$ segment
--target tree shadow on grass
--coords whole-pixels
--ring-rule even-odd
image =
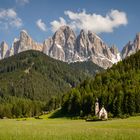
[[[48,117],[53,119],[54,118],[66,118],[73,119],[77,117],[73,115],[64,114],[61,109],[58,109],[54,111],[54,112]]]

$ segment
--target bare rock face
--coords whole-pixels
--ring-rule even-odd
[[[109,47],[103,42],[101,38],[96,35],[96,34],[89,31],[88,33],[89,39],[92,45],[92,49],[96,55],[99,55],[107,57],[109,59],[111,59],[111,53]]]
[[[139,32],[136,36],[135,40],[134,41],[134,47],[136,50],[136,52],[140,50],[140,34]]]
[[[140,50],[140,33],[138,33],[135,38],[133,42],[129,41],[124,47],[122,51],[122,58],[124,59],[129,56],[135,53]]]
[[[32,40],[32,39],[25,30],[22,30],[20,34],[19,44],[18,49],[19,47],[18,52],[18,53],[21,52],[28,50],[35,50],[42,51],[43,49],[43,45],[41,44],[39,44]]]
[[[129,41],[124,47],[122,51],[122,58],[125,59],[126,57],[131,55],[135,53],[135,49],[133,43],[134,42]]]
[[[57,44],[53,44],[53,45],[50,50],[49,56],[56,59],[63,61],[65,61],[65,53],[61,45]]]
[[[101,38],[94,33],[89,31],[88,32],[88,33],[83,30],[81,30],[80,34],[77,38],[76,42],[77,46],[76,44],[76,50],[78,55],[80,59],[81,60],[86,61],[90,60],[96,64],[106,69],[107,68],[112,66],[114,64],[112,63],[118,62],[117,56],[116,58],[115,56],[111,51],[109,47],[103,42]]]
[[[81,30],[81,31],[78,37],[77,36],[76,45],[76,51],[78,52],[79,56],[84,58],[88,58],[92,53],[91,47],[92,47],[89,40],[88,34],[83,30]]]
[[[81,30],[80,34],[76,37],[75,33],[74,32],[70,27],[66,26],[62,26],[54,35],[51,39],[50,37],[49,39],[44,41],[43,46],[43,52],[51,57],[62,61],[69,62],[86,61],[90,60],[94,62],[96,64],[104,68],[107,68],[112,66],[114,62],[114,58],[116,63],[119,60],[116,60],[115,54],[113,54],[108,46],[103,42],[101,38],[96,35],[96,34],[89,31],[90,32],[86,32],[83,30]],[[112,62],[112,58],[113,56],[113,60]]]
[[[12,44],[12,46],[9,51],[9,56],[11,56],[17,54],[19,49],[19,44],[20,40],[16,38],[15,38]]]
[[[117,55],[119,52],[118,48],[114,45],[110,48],[110,51],[115,55]]]
[[[91,57],[93,62],[98,65],[106,69],[107,68],[112,66],[113,65],[112,56],[112,51],[111,53],[110,49],[107,44],[105,44],[103,40],[98,36],[94,33],[92,32],[88,32],[89,39],[92,46],[92,50],[93,52],[92,57]]]
[[[116,63],[122,60],[121,55],[121,54],[118,49],[114,44],[110,49],[110,50],[112,53],[112,59],[111,59],[113,63]]]
[[[113,65],[112,61],[104,57],[100,57],[95,55],[93,55],[90,59],[92,62],[100,66],[100,67],[104,67],[102,68],[106,69],[112,66]]]
[[[43,53],[46,53],[44,54],[49,55],[51,53],[49,53],[51,46],[52,48],[53,43],[53,39],[51,37],[47,39],[43,42]]]
[[[52,38],[50,38],[44,42],[44,45],[43,52],[51,57],[52,57],[59,60],[63,61],[68,62],[72,60],[74,56],[74,52],[76,36],[72,29],[70,27],[66,26],[63,26],[57,31],[56,32]]]
[[[20,38],[18,39],[15,38],[11,48],[10,48],[9,52],[9,56],[14,55],[21,52],[29,50],[35,50],[42,51],[43,49],[43,45],[35,42],[28,34],[27,31],[23,30],[20,32]]]
[[[8,57],[8,52],[9,48],[6,42],[4,41],[3,41],[0,46],[0,59],[2,59]]]

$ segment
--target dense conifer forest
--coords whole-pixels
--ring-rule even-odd
[[[125,114],[128,115],[134,115],[140,112],[140,103],[139,105],[140,97],[140,60],[139,62],[140,55],[140,51],[137,53],[116,64],[111,68],[105,71],[101,68],[91,62],[81,62],[70,64],[55,60],[39,52],[35,51],[27,51],[11,57],[0,61],[0,118],[7,117],[11,118],[16,117],[26,117],[39,115],[43,111],[50,111],[57,108],[61,107],[61,113],[68,115],[81,116],[94,115],[94,109],[95,99],[98,98],[99,99],[100,107],[104,106],[107,110],[110,116],[115,117],[120,117]]]
[[[74,88],[63,97],[62,109],[63,113],[77,115],[85,116],[86,115],[93,114],[94,116],[94,106],[96,97],[99,99],[100,107],[104,106],[107,110],[109,112],[109,116],[119,117],[125,114],[128,115],[133,115],[137,113],[140,113],[140,50],[139,52],[129,57],[115,65],[111,68],[106,70],[106,71],[96,75],[95,78],[90,78],[81,83],[78,87]]]
[[[62,94],[66,93],[72,88],[78,85],[88,77],[95,75],[95,73],[104,70],[91,62],[78,63],[68,64],[51,58],[40,52],[36,51],[27,51],[5,59],[0,61],[0,117],[22,117],[39,115],[42,110],[50,110],[58,108],[61,104]]]

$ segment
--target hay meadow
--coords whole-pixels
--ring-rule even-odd
[[[73,120],[64,118],[58,119],[49,119],[44,117],[41,119],[36,119],[32,118],[28,119],[6,119],[0,120],[0,140],[140,140],[140,117],[133,117],[126,119],[116,119],[107,121],[93,122],[87,122],[84,120]]]

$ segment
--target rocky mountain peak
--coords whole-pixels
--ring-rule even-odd
[[[126,57],[131,55],[135,53],[140,50],[140,33],[137,33],[135,38],[133,42],[131,41],[128,42],[124,47],[121,53],[122,53],[122,57],[123,59],[126,58]]]
[[[9,56],[22,52],[28,50],[34,50],[43,51],[43,44],[40,44],[34,41],[30,36],[26,30],[21,30],[19,38],[20,39],[16,38],[15,38],[12,44],[12,46],[9,51]]]
[[[32,39],[28,34],[27,31],[23,30],[20,32],[20,37],[19,41],[18,52],[20,52],[32,49],[32,45],[35,45],[32,43],[34,43]]]
[[[20,31],[20,34],[27,34],[28,36],[28,32],[27,31],[23,29],[23,30]]]
[[[140,32],[136,34],[136,38],[140,39]]]
[[[134,49],[133,42],[129,41],[123,48],[122,52],[120,53],[122,53],[122,57],[123,59],[127,57],[128,56],[129,56],[134,53]]]
[[[110,50],[112,53],[112,59],[111,59],[113,63],[116,63],[122,60],[121,55],[121,54],[118,49],[115,45],[111,45],[113,46],[110,48]]]
[[[88,35],[86,31],[82,29],[80,32],[79,37],[80,38],[88,40],[86,39],[88,39]]]
[[[94,43],[94,42],[98,41],[103,43],[103,41],[96,33],[89,31],[88,30],[88,35],[90,42]]]
[[[9,48],[6,42],[5,41],[2,41],[1,45],[0,43],[0,59],[2,59],[6,57],[7,57],[8,50]]]
[[[118,48],[114,45],[112,45],[112,47],[110,49],[111,52],[115,55],[119,53],[119,52]]]
[[[56,31],[53,37],[48,39],[44,41],[43,46],[43,52],[48,55],[56,59],[67,62],[87,61],[90,60],[94,62],[96,64],[104,68],[106,68],[112,66],[112,64],[118,62],[118,54],[113,54],[108,46],[102,40],[99,36],[94,33],[90,31],[86,32],[88,31],[81,30],[79,34],[79,35],[76,36],[74,31],[68,26],[62,26]],[[118,53],[117,52],[114,47],[112,50],[114,49],[114,53]]]
[[[49,52],[48,50],[44,48],[43,50],[45,50],[44,52],[50,56],[56,59],[60,59],[59,60],[68,62],[72,60],[73,60],[74,55],[74,51],[75,47],[76,36],[73,30],[68,26],[63,26],[61,27],[57,30],[52,38],[53,39],[48,39],[44,45],[47,48],[49,48]]]
[[[24,40],[28,38],[30,38],[30,37],[27,32],[26,30],[21,30],[20,33],[20,40]]]
[[[137,34],[134,40],[134,46],[136,50],[136,51],[140,50],[140,33],[137,33]]]
[[[53,44],[53,40],[52,37],[50,37],[44,41],[43,44],[43,53],[46,53],[44,54],[49,55],[50,48],[51,48]]]
[[[55,33],[53,37],[53,38],[55,42],[54,43],[61,45],[63,47],[65,44],[66,43],[68,42],[66,41],[70,42],[70,41],[74,42],[76,37],[76,36],[73,30],[68,26],[63,26],[59,28]]]
[[[111,56],[111,52],[107,44],[103,42],[103,41],[98,35],[94,33],[89,31],[88,34],[89,40],[92,45],[92,49],[95,54],[98,55],[103,56],[101,57],[106,57],[106,58],[111,60],[112,54]]]
[[[65,25],[61,26],[58,30],[59,31],[60,30],[64,30],[62,31],[67,30],[71,30],[71,28],[69,26]]]
[[[90,57],[91,49],[90,42],[86,31],[85,30],[81,30],[79,35],[77,36],[76,43],[76,50],[79,55],[79,57],[81,57],[83,61],[85,57],[86,59],[89,55]]]
[[[68,36],[72,34],[75,35],[74,31],[68,26],[64,25],[65,26],[62,26],[56,31],[54,36],[62,34],[64,34],[66,38],[70,37]]]
[[[3,47],[8,47],[7,43],[4,41],[3,40],[0,46]]]

